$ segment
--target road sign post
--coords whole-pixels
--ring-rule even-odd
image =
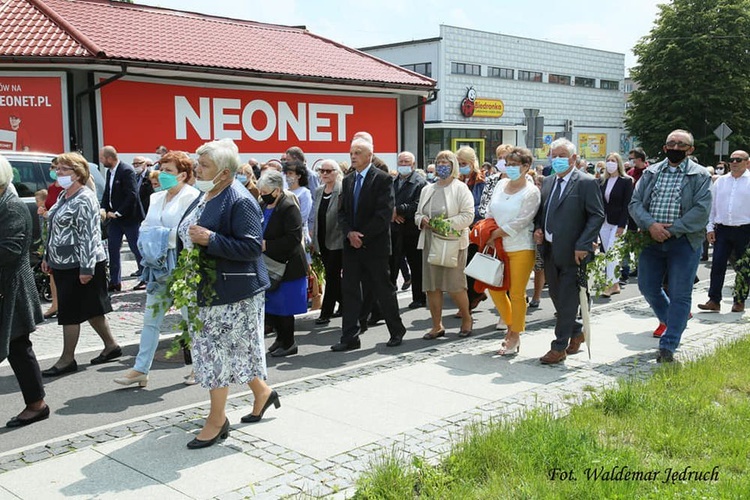
[[[729,155],[728,151],[729,145],[727,139],[733,132],[731,128],[724,122],[723,122],[714,130],[714,134],[720,139],[715,144],[715,155],[719,155],[719,161],[722,161],[724,155]]]

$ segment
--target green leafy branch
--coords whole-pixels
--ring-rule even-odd
[[[434,217],[429,220],[429,225],[433,232],[445,237],[458,237],[461,235],[460,231],[453,229],[451,225],[451,222],[447,219],[445,214],[441,214],[435,217]]]
[[[606,289],[615,283],[610,281],[606,271],[607,265],[613,261],[615,264],[615,276],[619,275],[620,271],[620,264],[626,257],[630,257],[631,262],[636,262],[643,248],[655,243],[648,232],[638,231],[639,232],[625,231],[621,236],[616,239],[615,243],[608,251],[596,253],[593,260],[587,267],[587,272],[589,280],[592,284],[592,290],[598,297]],[[748,271],[750,274],[750,257],[748,260]]]
[[[319,284],[323,285],[325,281],[325,269],[322,257],[318,252],[312,254],[311,271],[315,276]]]
[[[178,257],[177,264],[167,281],[166,287],[159,300],[152,306],[157,312],[169,307],[170,298],[174,307],[180,310],[184,307],[187,312],[187,319],[183,318],[177,325],[181,332],[173,341],[165,356],[169,359],[183,348],[189,349],[191,344],[190,330],[197,334],[203,329],[203,323],[198,316],[198,293],[199,287],[208,304],[216,297],[214,286],[216,279],[216,260],[206,255],[202,247],[196,246],[191,249],[184,248]]]
[[[733,298],[735,303],[744,303],[746,297],[747,297],[749,289],[748,283],[750,283],[750,248],[748,248],[740,258],[735,262],[734,267],[736,273],[733,292]]]

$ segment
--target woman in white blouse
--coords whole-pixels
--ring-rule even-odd
[[[140,228],[139,247],[146,238],[152,244],[162,246],[166,254],[172,253],[172,257],[176,258],[177,227],[186,211],[198,196],[200,192],[188,184],[193,177],[193,161],[186,153],[179,151],[170,151],[161,158],[159,177],[160,190],[151,195],[149,210]],[[167,311],[171,305],[164,293],[167,279],[171,269],[159,269],[154,272],[146,264],[144,277],[148,276],[144,322],[140,337],[140,344],[134,367],[121,377],[115,378],[114,382],[123,385],[138,384],[142,387],[147,385],[149,373],[158,344],[161,324]],[[143,237],[147,231],[151,233],[148,238]],[[165,255],[165,263],[171,259]]]
[[[489,290],[492,299],[508,329],[502,349],[497,353],[503,355],[515,355],[520,349],[520,334],[525,330],[526,302],[526,288],[535,260],[535,245],[533,240],[534,218],[540,206],[541,194],[532,179],[526,175],[533,164],[533,157],[530,151],[524,148],[515,147],[505,158],[507,179],[500,180],[493,192],[487,212],[487,218],[493,218],[499,227],[490,236],[491,242],[500,237],[509,260],[510,288],[508,292]]]

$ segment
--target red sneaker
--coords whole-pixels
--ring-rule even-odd
[[[653,335],[654,338],[660,338],[666,330],[667,326],[667,325],[663,323],[659,323],[658,327],[654,330]]]

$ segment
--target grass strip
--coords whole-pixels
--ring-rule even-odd
[[[716,348],[712,355],[684,363],[660,366],[648,380],[622,379],[616,387],[595,392],[591,399],[572,408],[568,415],[556,419],[549,411],[536,410],[516,419],[471,425],[437,466],[417,456],[408,457],[395,451],[385,454],[358,481],[355,499],[457,499],[572,498],[579,499],[686,498],[750,498],[750,369],[750,337]]]

